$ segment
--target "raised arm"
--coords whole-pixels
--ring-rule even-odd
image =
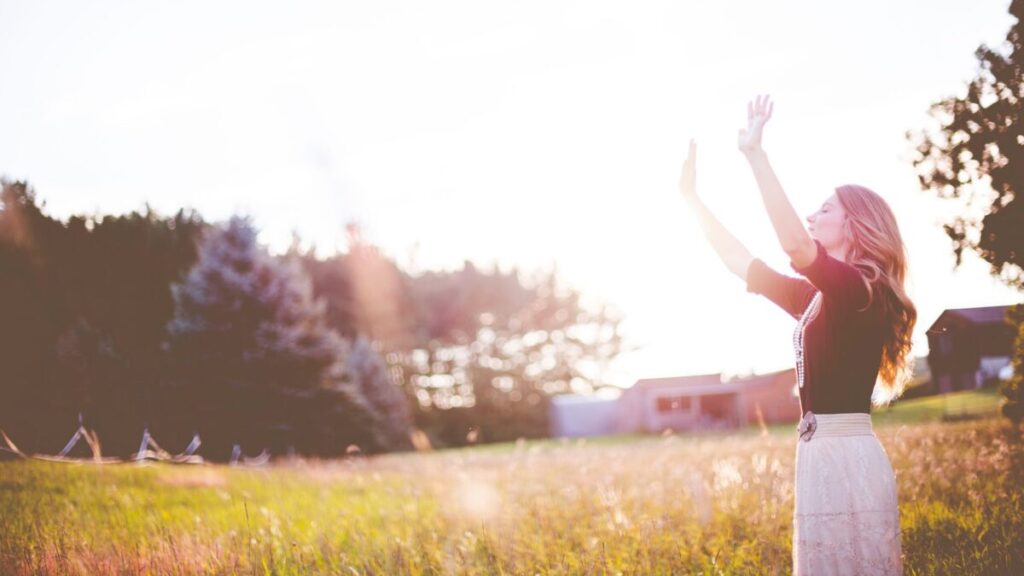
[[[691,140],[688,155],[684,163],[680,184],[682,195],[696,215],[705,235],[718,255],[732,273],[744,280],[748,292],[764,295],[795,318],[799,318],[816,291],[813,285],[805,280],[786,276],[772,269],[759,259],[754,257],[715,217],[696,194],[696,144]]]
[[[747,277],[747,272],[753,258],[749,251],[728,231],[710,211],[696,193],[696,160],[697,152],[696,143],[691,140],[687,157],[684,162],[680,185],[681,194],[696,215],[704,234],[715,251],[730,271],[745,281]]]
[[[738,144],[751,166],[770,220],[782,247],[795,266],[806,267],[813,262],[817,254],[817,248],[812,238],[803,225],[777,178],[761,145],[761,138],[764,125],[771,116],[773,105],[769,103],[768,98],[758,96],[754,102],[748,103],[748,127],[739,131]]]

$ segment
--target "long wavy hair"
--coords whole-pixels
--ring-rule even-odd
[[[847,216],[843,225],[845,236],[848,240],[846,262],[860,270],[864,275],[869,290],[869,300],[865,310],[877,301],[885,325],[884,342],[877,383],[884,394],[872,397],[875,405],[887,404],[902,394],[912,374],[914,361],[911,353],[912,335],[917,319],[917,310],[904,288],[908,263],[907,251],[894,215],[888,203],[874,191],[860,185],[844,185],[836,188],[836,195]]]

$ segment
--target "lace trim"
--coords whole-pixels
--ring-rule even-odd
[[[797,514],[794,523],[794,573],[822,574],[834,572],[837,568],[843,573],[862,575],[902,575],[901,531],[897,513],[889,510],[838,513],[823,513]]]
[[[806,326],[815,318],[819,315],[822,294],[819,290],[812,299],[803,313],[793,334],[793,342],[796,359],[797,376],[799,387],[803,389],[805,376],[805,348],[804,343]]]

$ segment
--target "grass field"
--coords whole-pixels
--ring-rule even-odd
[[[877,424],[898,423],[912,423],[947,420],[969,419],[973,417],[997,415],[1003,399],[997,387],[990,387],[978,390],[957,392],[905,401],[898,401],[890,407],[878,409],[873,413],[873,422]]]
[[[789,574],[795,440],[791,425],[722,434],[530,442],[329,462],[299,462],[256,469],[204,466],[64,464],[36,461],[0,462],[0,566],[10,574]],[[876,414],[876,431],[898,474],[906,574],[1024,574],[1024,450],[1008,422],[997,417],[942,423],[950,408],[922,398]],[[956,401],[983,407],[986,392],[973,392]]]

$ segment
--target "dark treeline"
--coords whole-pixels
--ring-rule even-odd
[[[991,265],[990,273],[1009,286],[1024,290],[1024,0],[1013,0],[1008,7],[1013,22],[1002,43],[995,45],[980,45],[974,53],[980,67],[960,95],[946,97],[933,103],[930,108],[931,122],[922,129],[909,131],[907,135],[916,150],[912,160],[922,188],[956,205],[956,210],[950,210],[943,228],[950,239],[957,267],[961,265],[964,251],[972,252]],[[1002,408],[1003,414],[1018,424],[1024,419],[1024,304],[1018,304],[1008,311],[1006,321],[1013,326],[1017,335],[1013,354],[1014,376],[1002,384],[1001,391],[1006,400]]]
[[[246,217],[208,224],[194,210],[163,217],[150,209],[121,216],[75,216],[63,221],[52,218],[27,184],[3,182],[0,211],[0,426],[25,452],[57,453],[77,427],[79,415],[101,442],[104,455],[126,456],[136,451],[146,427],[169,451],[180,452],[196,432],[203,438],[202,456],[225,460],[236,443],[249,455],[261,451],[326,456],[344,455],[353,446],[366,453],[411,449],[417,437],[438,447],[546,436],[550,395],[600,386],[602,371],[622,349],[618,317],[604,307],[593,311],[581,305],[579,293],[560,286],[553,271],[525,283],[517,272],[483,271],[467,261],[461,270],[409,274],[360,236],[358,226],[349,225],[349,250],[322,259],[296,245],[283,255],[273,256],[257,241],[258,232]]]

